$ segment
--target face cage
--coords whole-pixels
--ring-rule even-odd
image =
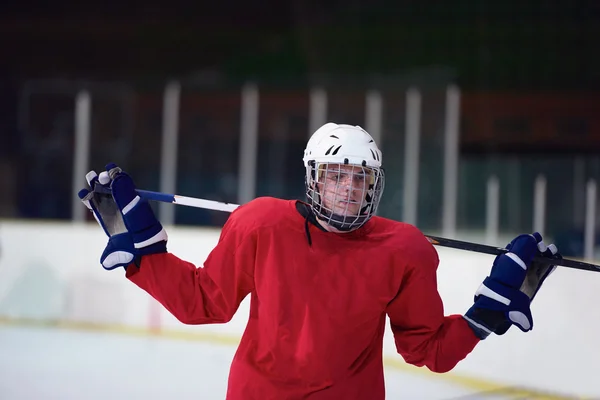
[[[383,192],[385,180],[384,170],[382,168],[368,167],[364,167],[356,165],[347,165],[363,171],[368,170],[373,174],[368,176],[372,178],[370,182],[365,182],[364,187],[359,189],[363,192],[359,197],[361,200],[358,214],[348,215],[347,212],[350,204],[358,204],[358,202],[348,202],[345,208],[345,213],[342,214],[334,212],[334,208],[338,210],[341,207],[328,207],[324,203],[323,195],[322,191],[327,183],[319,182],[317,169],[325,176],[331,172],[339,171],[342,167],[330,169],[328,163],[316,164],[313,160],[307,168],[306,181],[306,196],[311,207],[316,216],[321,220],[340,231],[347,232],[358,229],[366,223],[376,212]],[[335,192],[337,193],[340,184],[338,176]],[[339,196],[334,195],[333,205]]]

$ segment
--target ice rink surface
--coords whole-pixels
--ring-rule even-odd
[[[4,326],[0,324],[0,400],[38,400],[49,399],[72,400],[135,400],[170,399],[219,400],[225,398],[229,365],[235,350],[235,346],[166,338],[158,336],[135,336],[116,333],[39,327]],[[441,400],[476,399],[513,399],[521,397],[477,393],[472,389],[417,374],[386,368],[387,399]]]

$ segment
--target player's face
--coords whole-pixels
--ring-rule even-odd
[[[322,198],[322,203],[326,209],[338,215],[353,216],[358,216],[370,181],[373,175],[371,169],[358,166],[343,165],[337,164],[327,164],[320,169],[319,178],[319,188]]]

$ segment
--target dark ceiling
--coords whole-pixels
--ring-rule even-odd
[[[530,1],[508,0],[497,2],[468,0],[391,1],[387,0],[310,2],[304,0],[251,2],[229,1],[189,3],[187,7],[167,2],[135,2],[119,3],[83,2],[31,2],[10,0],[0,5],[0,73],[7,79],[22,79],[58,77],[94,79],[162,79],[166,76],[184,76],[203,71],[216,71],[229,77],[255,76],[260,79],[299,79],[316,74],[364,76],[373,74],[392,75],[416,69],[445,68],[451,71],[464,88],[587,89],[600,87],[600,53],[597,49],[600,38],[600,1]]]

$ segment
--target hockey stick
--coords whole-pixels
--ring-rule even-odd
[[[235,204],[215,201],[183,196],[143,190],[137,190],[138,194],[144,199],[149,200],[206,209],[229,212],[234,211],[239,205]],[[428,235],[424,236],[434,245],[475,252],[493,255],[498,255],[508,252],[505,248],[491,246]],[[536,256],[534,260],[538,262],[566,267],[576,269],[596,272],[600,272],[600,265],[597,265],[570,259],[554,259],[540,256]]]

